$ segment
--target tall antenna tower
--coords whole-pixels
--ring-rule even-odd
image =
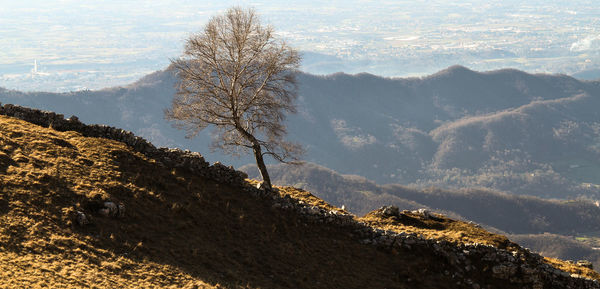
[[[31,70],[31,78],[34,78],[38,73],[38,69],[37,60],[34,60],[34,65],[32,69]]]

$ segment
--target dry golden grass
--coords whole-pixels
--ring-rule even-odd
[[[106,220],[98,218],[91,228],[78,228],[73,225],[70,213],[77,209],[85,211],[84,205],[95,198],[119,200],[118,195],[108,193],[112,190],[136,192],[151,195],[147,189],[126,181],[119,166],[124,156],[143,159],[140,154],[130,154],[123,144],[95,138],[86,138],[74,132],[57,132],[3,116],[0,120],[0,232],[0,288],[113,288],[126,284],[130,287],[137,288],[167,287],[173,285],[183,288],[219,288],[217,283],[210,285],[173,266],[148,260],[141,261],[128,257],[127,250],[136,250],[135,246],[125,243],[121,248],[99,245],[107,241],[113,242],[121,232],[118,224],[105,224],[119,222],[121,220]]]
[[[567,272],[571,274],[575,274],[583,276],[591,279],[600,280],[600,274],[594,270],[561,260],[558,259],[545,257],[544,260],[547,263],[560,270]]]
[[[395,253],[360,244],[348,229],[329,224],[308,222],[293,212],[272,208],[268,202],[246,195],[242,190],[198,177],[183,169],[170,169],[132,150],[122,143],[105,139],[84,137],[74,132],[59,132],[0,115],[0,288],[326,288],[455,288],[452,278],[443,274],[447,262],[432,252],[406,249]],[[423,227],[400,224],[368,215],[360,220],[381,228],[415,232],[428,237],[470,242],[505,244],[507,239],[443,217],[437,224],[424,222]],[[125,217],[121,219],[100,216],[92,205],[106,200],[123,203],[126,207]],[[311,205],[342,211],[305,191],[287,187],[280,189],[280,194],[289,195]],[[78,209],[92,218],[92,223],[83,227],[74,225],[72,215]]]
[[[518,245],[511,242],[504,236],[491,233],[480,227],[461,221],[454,220],[438,214],[431,214],[431,218],[424,218],[423,215],[409,212],[402,214],[400,218],[396,217],[385,217],[381,216],[374,211],[359,219],[360,220],[378,228],[400,232],[415,233],[429,239],[443,240],[455,243],[478,243],[488,245],[492,245],[499,248],[510,250],[518,249]]]
[[[340,213],[350,213],[340,208],[333,206],[321,199],[313,195],[309,192],[296,188],[287,186],[285,187],[276,187],[279,189],[278,192],[282,197],[287,195],[295,199],[300,200],[307,205],[320,207],[329,211],[336,211]],[[254,180],[247,180],[254,185],[258,183],[258,182]]]

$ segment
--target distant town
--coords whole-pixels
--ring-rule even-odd
[[[455,64],[482,71],[506,68],[513,68],[534,72],[573,74],[600,68],[600,7],[591,1],[570,1],[567,9],[559,4],[538,0],[522,4],[516,0],[490,4],[477,1],[462,1],[452,4],[447,1],[434,1],[433,10],[430,2],[402,1],[382,2],[334,1],[324,7],[320,1],[308,1],[289,7],[286,1],[270,1],[269,5],[253,4],[259,14],[293,45],[304,52],[303,70],[310,73],[327,74],[341,71],[349,73],[365,72],[390,77],[420,76],[430,74]],[[40,3],[38,10],[28,9],[26,4],[11,3],[0,20],[0,81],[0,87],[22,90],[67,91],[101,88],[131,83],[146,74],[167,67],[170,58],[179,56],[186,37],[199,29],[213,13],[231,5],[227,1],[221,4],[189,3],[174,0],[138,7],[134,4],[116,2],[110,5],[90,4],[76,6],[58,3]]]

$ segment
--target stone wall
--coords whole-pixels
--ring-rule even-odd
[[[524,248],[514,251],[509,251],[489,245],[479,244],[456,244],[451,242],[428,239],[413,233],[400,233],[378,229],[356,220],[353,215],[309,205],[301,201],[289,197],[258,190],[248,187],[246,191],[261,197],[272,200],[272,206],[284,210],[292,210],[297,212],[307,220],[318,223],[329,223],[348,228],[361,243],[392,251],[413,250],[432,252],[447,264],[447,270],[442,273],[456,280],[456,288],[482,289],[487,288],[503,288],[486,284],[500,282],[523,288],[541,289],[546,288],[600,288],[600,282],[582,276],[561,271],[544,262],[543,257]],[[390,207],[381,207],[377,213],[383,216],[389,211]],[[402,214],[396,207],[392,211]],[[421,213],[426,217],[429,213],[425,211]]]
[[[51,127],[59,131],[75,131],[89,137],[98,137],[123,142],[136,151],[154,159],[165,166],[185,168],[197,174],[219,182],[241,187],[242,191],[271,203],[272,207],[284,210],[293,210],[303,217],[307,222],[326,223],[348,228],[360,243],[376,246],[388,250],[422,250],[432,252],[447,264],[448,270],[442,273],[456,279],[456,288],[492,288],[485,284],[486,280],[497,280],[524,288],[600,288],[600,282],[561,271],[543,262],[543,257],[522,248],[516,251],[508,251],[487,245],[477,244],[458,244],[424,238],[415,234],[400,233],[378,229],[356,220],[353,215],[309,205],[300,200],[294,199],[287,196],[281,197],[279,193],[256,188],[245,181],[247,175],[217,162],[211,165],[198,153],[167,148],[157,148],[152,144],[128,131],[103,125],[85,125],[74,116],[67,119],[62,115],[51,112],[27,108],[8,104],[0,105],[0,114],[17,118],[45,127]],[[391,214],[402,214],[397,208],[384,207],[379,210],[382,215]]]

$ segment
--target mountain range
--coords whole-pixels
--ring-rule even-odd
[[[423,188],[431,186],[446,188],[480,187],[512,193],[564,199],[581,197],[596,199],[600,194],[600,144],[600,81],[581,81],[565,75],[532,74],[510,69],[478,73],[461,66],[453,66],[435,74],[420,78],[383,78],[368,74],[347,75],[343,73],[321,76],[299,73],[298,113],[288,117],[289,138],[304,145],[308,149],[304,159],[342,173],[363,176],[380,184],[395,183]],[[94,91],[80,91],[68,93],[22,92],[0,89],[0,101],[55,111],[67,115],[77,115],[86,123],[105,123],[133,131],[160,146],[179,147],[199,152],[211,161],[220,161],[237,167],[254,162],[250,156],[237,158],[210,151],[210,135],[208,131],[193,139],[188,139],[163,118],[163,110],[169,106],[173,95],[176,78],[168,68],[149,75],[130,85]]]

